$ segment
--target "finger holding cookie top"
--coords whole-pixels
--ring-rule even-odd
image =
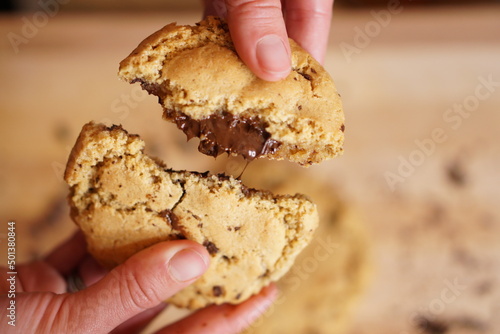
[[[291,38],[312,55],[318,62],[323,63],[326,51],[332,13],[333,0],[215,0],[205,0],[205,15],[214,15],[226,18],[236,50],[243,61],[258,77],[267,81],[277,81],[287,77],[291,69],[291,49],[287,38]]]

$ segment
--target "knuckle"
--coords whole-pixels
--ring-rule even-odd
[[[226,6],[229,12],[236,13],[240,15],[262,16],[263,12],[267,16],[272,16],[273,14],[277,14],[281,16],[281,2],[277,0],[273,1],[274,0],[261,1],[263,0],[226,0]]]
[[[44,293],[34,296],[32,294],[34,304],[41,306],[38,308],[43,310],[43,315],[39,319],[40,323],[36,324],[36,322],[32,324],[33,328],[36,328],[36,332],[45,333],[51,333],[64,332],[71,329],[71,323],[68,319],[78,319],[75,313],[79,313],[79,309],[71,306],[71,302],[68,295],[55,295],[48,293]]]
[[[156,290],[148,280],[134,271],[127,271],[128,273],[118,281],[119,287],[119,294],[123,305],[125,305],[142,310],[147,309],[159,303],[162,299],[157,294]]]
[[[287,17],[292,20],[300,21],[309,20],[330,20],[332,13],[332,11],[328,9],[318,8],[287,8],[286,13]]]

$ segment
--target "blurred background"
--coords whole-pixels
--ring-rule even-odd
[[[336,0],[325,66],[342,96],[346,117],[346,143],[343,157],[305,169],[282,162],[252,161],[241,178],[246,184],[286,193],[301,192],[312,196],[321,211],[321,229],[309,250],[301,257],[288,277],[300,277],[301,285],[298,291],[290,291],[285,278],[281,284],[287,301],[277,306],[251,331],[255,333],[387,334],[500,333],[500,67],[500,1],[386,1]],[[112,124],[121,124],[131,133],[138,133],[146,142],[148,152],[175,169],[223,171],[238,176],[245,163],[222,157],[215,160],[196,153],[196,139],[186,143],[185,136],[172,125],[160,120],[162,111],[155,98],[143,93],[139,87],[117,80],[118,64],[147,36],[170,22],[193,24],[201,18],[202,8],[199,0],[171,1],[24,0],[2,2],[0,17],[0,189],[0,264],[6,263],[5,240],[8,220],[16,220],[18,262],[38,259],[74,232],[65,197],[68,191],[62,177],[68,154],[83,124],[91,120]],[[316,246],[333,250],[325,262],[313,257]],[[186,313],[179,310],[170,310],[155,326]]]
[[[202,0],[185,0],[181,1],[175,0],[151,0],[147,1],[135,0],[126,0],[122,1],[114,0],[101,1],[97,0],[71,0],[65,6],[67,10],[109,10],[113,11],[134,10],[142,10],[146,11],[153,10],[180,10],[184,11],[199,10]],[[500,0],[402,0],[398,2],[406,6],[410,5],[414,6],[425,5],[449,5],[470,4],[475,5],[481,3],[498,3]],[[33,0],[4,0],[2,7],[7,10],[36,10],[40,8],[39,1]],[[351,7],[357,7],[362,8],[368,6],[386,6],[389,1],[379,0],[335,0],[335,6]],[[61,4],[67,1],[60,1]]]

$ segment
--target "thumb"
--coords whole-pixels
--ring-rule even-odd
[[[280,0],[226,0],[227,14],[227,20],[233,41],[238,54],[248,67],[259,77],[268,81],[276,81],[284,78],[290,73],[291,67],[291,53],[284,20],[282,12]]]
[[[203,246],[187,240],[159,243],[138,253],[119,266],[114,269],[100,281],[88,288],[69,296],[58,312],[58,318],[67,318],[74,328],[67,328],[67,332],[78,332],[107,333],[120,324],[145,310],[156,306],[193,282],[206,271],[209,263],[209,255]]]

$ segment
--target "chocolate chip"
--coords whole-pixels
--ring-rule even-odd
[[[206,247],[206,248],[209,253],[209,254],[213,255],[219,252],[219,250],[217,246],[213,243],[207,240],[202,245]]]
[[[167,209],[162,211],[159,214],[162,218],[166,220],[166,221],[171,227],[175,229],[179,229],[179,220],[178,218],[171,210]]]
[[[123,131],[127,134],[129,133],[120,126],[122,125],[118,125],[114,124],[113,125],[107,128],[107,130],[111,132],[114,131],[118,130],[119,131]],[[134,80],[132,83],[135,82]]]
[[[306,80],[311,81],[312,79],[312,78],[309,74],[298,72],[299,74],[303,76]]]
[[[192,217],[196,220],[201,221],[201,218],[197,215],[192,212],[193,211],[188,210],[187,211],[191,216]],[[201,224],[203,223],[198,223]]]
[[[258,190],[252,188],[248,188],[248,187],[242,185],[241,190],[243,194],[247,197],[250,197],[258,193]]]
[[[207,178],[210,174],[210,172],[208,171],[204,171],[206,172],[199,173],[200,176],[204,178]]]
[[[302,105],[299,105],[298,108],[298,110],[302,110]]]
[[[219,297],[224,295],[225,293],[223,287],[219,286],[213,286],[212,291],[213,289],[213,294],[215,297]]]
[[[340,128],[340,129],[343,133],[345,130],[345,126],[343,123]]]
[[[240,230],[241,228],[241,226],[235,226],[234,229],[236,231]]]
[[[223,173],[218,173],[217,176],[219,179],[220,180],[224,181],[228,181],[230,180],[230,176]]]
[[[241,293],[238,293],[235,298],[237,300],[239,300],[241,297]]]
[[[310,69],[312,73],[316,74],[317,73],[315,69],[313,68]]]
[[[260,278],[269,277],[270,273],[269,269],[265,269],[267,270],[262,274],[258,277]]]

